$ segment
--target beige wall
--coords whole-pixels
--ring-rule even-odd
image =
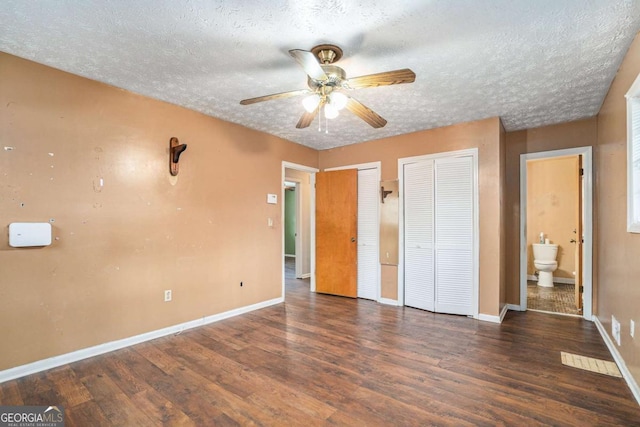
[[[598,116],[597,146],[595,164],[597,176],[596,183],[596,196],[599,204],[596,212],[597,256],[597,268],[595,273],[599,284],[596,314],[609,334],[611,330],[611,314],[621,322],[621,345],[618,349],[636,382],[640,384],[640,279],[640,234],[626,232],[626,206],[627,197],[626,174],[626,101],[624,96],[640,72],[640,37],[636,36],[612,84]],[[636,321],[635,339],[631,338],[629,331],[631,318]]]
[[[589,119],[531,129],[506,133],[506,215],[505,219],[506,233],[506,279],[507,303],[520,305],[520,170],[520,155],[522,154],[591,146],[595,146],[597,134],[597,121],[595,117]],[[595,301],[597,284],[594,276],[593,291]]]
[[[306,172],[293,169],[285,168],[285,175],[286,179],[297,181],[299,182],[299,186],[301,202],[302,207],[299,215],[301,222],[300,226],[301,234],[300,238],[301,248],[301,253],[295,255],[301,258],[303,275],[310,275],[311,270],[310,265],[311,236],[310,221],[311,191],[310,174]]]
[[[527,275],[534,275],[535,271],[532,244],[539,243],[541,232],[553,243],[558,245],[558,252],[557,256],[558,268],[553,274],[555,278],[574,279],[576,244],[569,242],[577,236],[572,232],[578,228],[579,192],[579,156],[574,156],[549,159],[531,160],[527,161],[527,253],[528,257],[527,270]]]
[[[473,148],[478,148],[479,152],[480,281],[479,313],[497,316],[504,301],[500,301],[501,285],[504,281],[504,265],[500,258],[504,252],[499,236],[504,232],[500,204],[504,187],[504,178],[501,167],[501,159],[504,155],[500,141],[500,121],[497,117],[489,119],[403,135],[322,151],[318,154],[321,169],[377,161],[382,162],[382,180],[391,180],[398,179],[397,159],[407,157]],[[397,266],[382,265],[382,298],[397,299]]]
[[[0,370],[279,297],[282,290],[282,246],[281,205],[266,204],[266,193],[281,193],[282,160],[317,167],[317,151],[197,113],[0,53],[0,134],[3,146],[15,147],[12,151],[0,150],[0,216],[2,220],[0,238],[0,323],[3,332]],[[10,222],[48,221],[52,219],[54,242],[49,248],[19,249],[8,247],[7,228]],[[173,135],[189,146],[180,159],[180,174],[173,179],[168,172],[168,144]],[[163,290],[173,289],[173,302],[163,303]],[[269,216],[276,222],[273,228],[266,226]]]

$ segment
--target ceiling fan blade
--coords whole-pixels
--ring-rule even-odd
[[[346,108],[354,114],[359,117],[370,125],[375,128],[381,128],[385,126],[387,122],[386,120],[372,110],[353,98],[349,97],[348,102],[347,100]]]
[[[397,70],[362,76],[351,78],[347,80],[347,86],[354,89],[359,88],[372,87],[397,84],[410,83],[415,81],[416,75],[411,69],[402,69],[401,70]]]
[[[319,110],[323,104],[322,101],[314,111],[310,113],[305,111],[305,112],[297,123],[296,128],[300,129],[307,128],[313,121],[318,113]]]
[[[248,105],[260,102],[276,99],[280,99],[287,98],[299,95],[310,93],[311,91],[307,89],[300,89],[302,90],[291,91],[274,94],[247,99],[240,101],[240,105]]]
[[[321,67],[315,55],[311,52],[297,49],[292,49],[294,50],[289,50],[289,54],[295,59],[304,70],[308,76],[317,81],[325,81],[329,78]]]

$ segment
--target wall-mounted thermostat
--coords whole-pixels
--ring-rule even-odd
[[[11,223],[9,226],[9,245],[12,247],[37,247],[50,245],[52,241],[52,229],[50,223]]]
[[[270,204],[277,204],[277,195],[275,194],[268,194],[267,197],[267,203]]]

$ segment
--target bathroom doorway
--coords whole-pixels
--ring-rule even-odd
[[[520,264],[521,290],[521,310],[536,310],[561,314],[583,316],[591,321],[592,307],[592,191],[591,147],[521,155],[521,260]],[[534,259],[533,249],[534,245],[540,250],[550,251],[551,259]]]

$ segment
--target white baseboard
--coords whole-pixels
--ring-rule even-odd
[[[507,308],[508,310],[517,311],[526,311],[519,305],[511,304],[507,304]]]
[[[478,320],[483,321],[501,324],[505,316],[509,306],[505,305],[498,316],[485,314],[480,313],[478,316]]]
[[[209,316],[138,335],[106,343],[30,363],[1,371],[0,372],[0,383],[60,366],[120,349],[161,337],[178,333],[188,329],[212,323],[242,314],[277,304],[282,303],[285,299],[281,297],[274,299],[235,309],[225,312]]]
[[[500,315],[500,324],[503,321],[506,314],[508,310],[508,306],[509,305],[505,304],[502,309]]]
[[[640,404],[640,388],[625,364],[624,360],[618,351],[614,343],[597,316],[593,315],[593,320],[605,343],[614,359],[637,402]]]
[[[399,304],[397,300],[394,300],[386,298],[380,298],[379,300],[378,298],[378,303],[384,304],[386,305],[399,306]]]
[[[575,284],[575,279],[571,278],[567,278],[557,277],[553,276],[553,281],[554,283],[567,284]],[[527,275],[527,280],[530,281],[538,281],[538,277],[534,275]]]

